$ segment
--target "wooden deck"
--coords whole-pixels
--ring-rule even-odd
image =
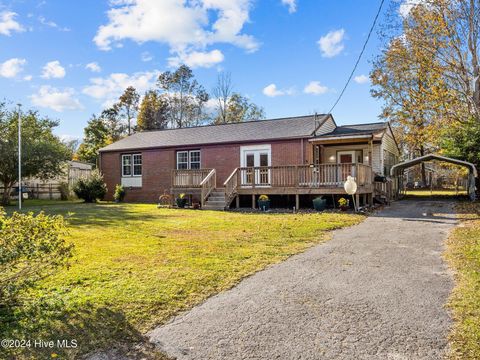
[[[362,164],[322,164],[318,165],[301,165],[254,167],[244,167],[236,168],[222,185],[225,189],[226,206],[241,195],[296,195],[298,205],[298,195],[315,195],[346,194],[343,185],[348,176],[353,176],[357,182],[358,188],[357,195],[372,194],[374,190],[373,181],[373,172],[370,166]],[[172,175],[172,193],[177,194],[182,192],[201,196],[202,205],[207,199],[209,193],[219,186],[216,182],[214,169],[199,169],[197,170],[173,170]]]

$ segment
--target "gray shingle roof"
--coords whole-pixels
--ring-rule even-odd
[[[373,134],[384,130],[388,128],[388,122],[379,122],[375,123],[352,125],[338,126],[334,131],[318,136],[319,138],[324,137],[349,136],[347,135],[364,135]]]
[[[136,133],[99,150],[101,151],[110,151],[164,147],[195,145],[221,143],[255,141],[289,138],[309,137],[315,129],[315,119],[314,115],[306,116],[276,119],[245,122],[241,123],[205,126],[179,129],[171,129]],[[320,121],[324,115],[317,115],[317,120]]]

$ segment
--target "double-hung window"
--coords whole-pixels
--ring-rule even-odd
[[[122,177],[141,176],[142,174],[142,154],[126,154],[122,155]]]
[[[177,154],[177,168],[178,170],[187,169],[200,169],[201,167],[201,155],[200,150],[192,150],[188,151],[178,151]]]

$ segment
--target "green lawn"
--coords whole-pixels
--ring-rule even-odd
[[[0,313],[2,338],[76,339],[81,347],[76,351],[57,351],[61,357],[71,357],[90,350],[141,342],[143,333],[156,325],[161,324],[180,311],[189,308],[214,294],[233,286],[242,278],[263,268],[286,258],[328,238],[327,231],[361,222],[363,216],[341,213],[294,214],[248,214],[229,212],[159,209],[155,205],[102,203],[92,204],[28,201],[24,211],[44,211],[48,213],[65,215],[70,223],[69,237],[76,247],[76,254],[71,266],[38,286],[31,294],[36,300],[8,314]],[[20,358],[28,357],[28,351],[24,350],[14,354]]]
[[[459,190],[458,193],[454,190],[435,190],[431,191],[426,189],[420,189],[418,190],[407,190],[405,194],[407,196],[413,196],[417,197],[428,196],[442,197],[443,196],[447,197],[456,196],[466,196],[468,191],[464,190]]]
[[[462,224],[453,231],[448,242],[446,257],[456,273],[456,285],[450,299],[449,305],[455,323],[450,337],[451,347],[450,359],[480,359],[480,203],[462,203],[457,207]]]

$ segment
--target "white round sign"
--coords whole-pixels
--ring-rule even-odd
[[[354,178],[352,176],[348,176],[346,181],[344,184],[344,188],[347,194],[352,195],[356,193],[357,189],[357,185]]]

